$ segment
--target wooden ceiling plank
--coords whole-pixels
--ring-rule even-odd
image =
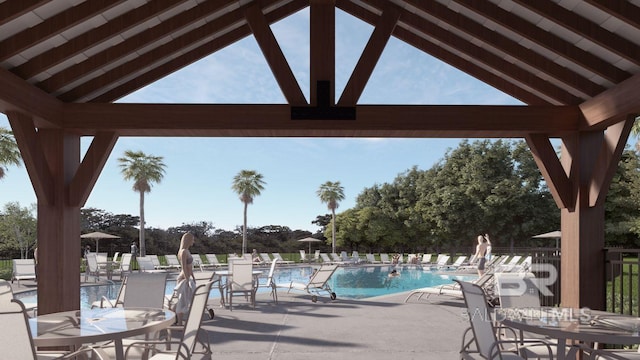
[[[494,74],[470,61],[459,56],[401,27],[396,26],[393,35],[399,39],[436,58],[505,93],[529,105],[550,105],[549,101],[516,84]],[[367,23],[374,24],[378,16],[369,11],[348,1],[337,1],[337,7]]]
[[[627,116],[638,116],[640,113],[640,96],[638,96],[638,90],[640,87],[640,73],[625,81],[590,99],[579,105],[585,120],[580,129],[587,130],[590,128],[603,129],[627,118]]]
[[[92,102],[110,102],[114,101],[156,81],[168,75],[233,43],[251,34],[251,31],[247,24],[242,26],[227,33],[222,36],[197,47],[178,57],[167,62],[156,68],[149,68],[143,73],[137,75],[135,79],[132,79],[102,94],[97,95],[88,100]],[[275,22],[308,6],[308,0],[295,0],[265,15],[270,24]]]
[[[589,198],[590,206],[597,206],[603,204],[606,198],[612,180],[618,168],[619,162],[635,120],[635,116],[628,116],[626,119],[608,127],[604,134],[604,139],[599,157],[595,162],[603,166],[596,166],[590,185],[590,191]]]
[[[70,58],[100,43],[108,40],[160,14],[185,2],[186,0],[175,1],[155,2],[150,2],[110,20],[102,25],[82,34],[81,34],[61,45],[44,52],[32,58],[25,63],[11,70],[14,73],[25,79],[29,79]]]
[[[613,16],[636,28],[640,28],[640,7],[634,5],[630,2],[625,0],[586,0],[586,2]]]
[[[257,3],[253,3],[246,8],[245,13],[248,24],[282,92],[289,104],[299,106],[308,104],[304,95],[273,33],[270,28],[268,23],[262,12],[262,10]]]
[[[588,52],[577,47],[573,44],[557,36],[550,32],[544,30],[509,12],[488,1],[482,0],[454,0],[455,2],[500,25],[511,31],[516,33],[530,41],[551,51],[573,63],[613,83],[618,83],[630,77],[632,74],[627,72]]]
[[[571,104],[576,105],[582,102],[583,100],[555,85],[536,76],[477,45],[476,45],[457,35],[452,33],[437,25],[424,20],[417,15],[406,12],[402,14],[402,22],[423,33],[463,53],[497,71],[519,81],[528,86],[547,95],[562,104],[569,105]]]
[[[327,120],[290,120],[290,106],[286,104],[264,105],[231,104],[227,105],[197,104],[142,104],[120,103],[75,103],[65,105],[65,126],[67,130],[87,135],[94,131],[115,131],[124,136],[159,134],[179,136],[189,133],[192,137],[207,134],[208,130],[226,131],[227,136],[260,136],[266,131],[281,137],[289,131],[308,130],[308,136],[323,136],[327,134],[341,134],[347,136],[359,131],[380,134],[397,131],[407,134],[441,133],[457,137],[474,137],[479,134],[491,136],[523,137],[527,134],[536,133],[554,134],[558,136],[576,131],[580,114],[576,106],[508,106],[468,105],[462,106],[448,105],[362,105],[357,107],[357,119],[353,121]]]
[[[84,206],[92,190],[118,139],[117,133],[112,131],[101,131],[96,134],[70,184],[68,193],[70,206]]]
[[[228,4],[220,1],[206,1],[184,12],[165,20],[161,23],[131,37],[120,43],[108,48],[84,61],[79,63],[64,70],[35,85],[49,92],[54,92],[92,72],[104,67],[121,58],[125,57],[139,49],[164,37],[169,35],[172,31],[177,31],[198,21],[215,12],[222,10]]]
[[[38,138],[33,119],[25,113],[10,111],[6,113],[8,119],[21,154],[22,159],[30,179],[39,204],[54,204],[53,180],[52,175],[47,163],[42,145]]]
[[[375,27],[348,81],[338,102],[339,106],[354,106],[358,101],[375,67],[391,36],[400,16],[401,12],[399,8],[391,2],[387,2],[384,7]]]
[[[479,40],[528,65],[550,76],[577,91],[583,94],[584,99],[597,95],[607,89],[606,88],[587,79],[578,73],[558,64],[496,31],[490,29],[458,12],[455,12],[447,7],[437,2],[428,2],[416,0],[408,0],[407,2],[413,6],[429,14],[474,38]]]
[[[575,205],[572,184],[553,147],[548,136],[544,134],[528,134],[525,138],[537,165],[540,170],[557,205],[561,209],[572,209]]]
[[[608,31],[599,25],[551,1],[542,1],[512,0],[522,6],[539,14],[549,20],[586,38],[616,54],[637,65],[640,65],[640,46],[614,33]]]
[[[206,23],[199,27],[167,42],[157,47],[99,75],[59,95],[58,98],[66,102],[84,101],[84,98],[89,98],[105,92],[111,85],[144,69],[151,68],[157,63],[161,62],[166,58],[178,53],[183,49],[196,43],[216,32],[226,28],[231,27],[244,20],[244,9],[240,8],[228,14],[223,18],[218,21]]]
[[[318,81],[328,82],[329,86],[329,105],[335,105],[335,65],[336,61],[335,54],[335,0],[309,0],[310,24],[310,104],[313,106],[318,106]]]
[[[0,26],[9,22],[53,0],[22,0],[20,1],[5,1],[2,3],[0,3]]]
[[[32,27],[10,37],[0,42],[0,61],[3,61],[45,40],[55,36],[62,32],[107,10],[124,1],[125,0],[104,0],[102,1],[85,1],[67,10],[55,15]]]
[[[4,69],[0,69],[0,108],[0,112],[6,113],[9,111],[15,111],[24,112],[35,116],[39,126],[45,126],[39,122],[46,121],[49,126],[55,126],[59,127],[62,121],[62,115],[63,103],[57,99],[32,86],[15,75]]]

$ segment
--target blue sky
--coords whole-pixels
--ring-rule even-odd
[[[148,154],[163,156],[167,166],[165,178],[146,197],[145,213],[148,227],[166,228],[192,222],[211,221],[215,228],[231,230],[242,224],[243,205],[231,188],[232,179],[241,169],[255,170],[264,175],[265,189],[248,209],[248,226],[282,225],[314,232],[319,229],[310,222],[328,211],[315,192],[325,181],[340,181],[345,190],[346,199],[340,203],[339,211],[354,207],[357,195],[365,188],[392,181],[397,175],[414,166],[426,170],[442,159],[447,149],[456,148],[461,139],[252,138],[144,138],[120,137],[85,206],[97,208],[116,214],[138,215],[138,196],[132,189],[132,183],[123,181],[117,160],[125,150],[140,150]],[[118,102],[160,103],[286,103],[253,37],[248,37],[232,45],[124,98]],[[425,54],[402,42],[391,38],[360,100],[359,104],[468,104],[521,105],[519,101]],[[272,29],[305,95],[309,96],[309,48],[308,9],[272,25]],[[372,31],[372,27],[336,9],[336,97],[341,93]],[[37,201],[24,167],[11,167],[0,185],[0,207],[9,201],[19,202],[24,208]],[[9,127],[6,117],[0,113],[0,126]],[[82,141],[84,152],[90,142],[90,138]]]

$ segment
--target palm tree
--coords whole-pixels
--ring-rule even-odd
[[[134,180],[133,190],[140,193],[140,228],[139,232],[140,246],[140,256],[146,256],[145,236],[144,227],[145,222],[144,211],[144,194],[150,192],[152,183],[160,183],[165,173],[166,166],[163,162],[163,157],[148,155],[140,151],[136,151],[126,150],[123,157],[118,159],[122,174],[125,180]]]
[[[242,254],[246,254],[247,232],[247,211],[248,205],[253,203],[254,197],[259,196],[266,183],[263,180],[263,175],[251,170],[241,170],[233,179],[232,189],[238,194],[240,199],[244,204],[243,240],[242,245]]]
[[[12,165],[20,166],[21,162],[21,155],[19,149],[11,131],[3,127],[0,127],[0,179],[4,178],[8,170],[7,166]]]
[[[328,181],[321,185],[317,192],[317,194],[322,202],[327,204],[328,209],[332,210],[332,252],[336,253],[336,232],[335,209],[337,209],[339,205],[339,201],[343,201],[345,197],[344,192],[344,188],[341,186],[339,181],[334,182]]]

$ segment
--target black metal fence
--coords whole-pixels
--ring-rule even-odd
[[[640,262],[640,249],[605,248],[605,278],[607,286],[606,301],[607,311],[624,314],[638,316],[640,312],[639,292],[640,284],[639,268]]]

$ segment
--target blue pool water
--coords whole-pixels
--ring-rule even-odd
[[[339,267],[329,280],[329,285],[339,298],[362,299],[408,291],[418,288],[450,283],[455,279],[470,281],[478,276],[472,275],[462,275],[453,273],[429,271],[424,271],[420,268],[404,267],[398,267],[399,276],[389,278],[388,273],[395,267],[387,266],[358,266],[354,267]],[[81,286],[81,304],[82,308],[88,308],[92,302],[99,300],[104,296],[113,300],[117,295],[121,283],[117,283]],[[307,283],[314,267],[307,267],[294,267],[277,269],[274,275],[275,280],[277,284],[287,284],[292,281]],[[37,295],[33,292],[26,292],[15,295],[24,302],[37,302]],[[171,294],[175,285],[175,280],[168,280],[165,292]],[[216,290],[212,290],[210,298],[217,298],[221,294]],[[261,291],[269,292],[269,289],[261,288]],[[268,269],[264,269],[264,274],[268,273]]]

